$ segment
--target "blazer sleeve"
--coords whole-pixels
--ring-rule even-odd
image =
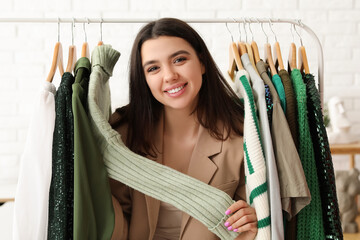
[[[130,188],[122,183],[110,178],[110,186],[112,194],[112,198],[113,206],[115,214],[115,225],[112,237],[112,239],[124,239],[124,240],[128,239],[129,225],[131,213],[132,203],[131,197]]]
[[[244,162],[243,160],[241,166],[240,171],[240,175],[239,182],[237,188],[235,192],[234,199],[235,201],[242,200],[246,201],[246,196],[245,179],[245,175]]]

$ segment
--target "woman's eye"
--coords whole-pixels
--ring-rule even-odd
[[[174,62],[175,63],[177,63],[185,61],[187,59],[184,57],[179,57],[175,59]]]
[[[148,68],[147,72],[152,72],[158,69],[158,67],[154,66],[149,68]]]

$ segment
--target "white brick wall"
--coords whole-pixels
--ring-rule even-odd
[[[325,61],[325,99],[338,95],[343,97],[354,125],[353,131],[360,132],[360,22],[360,1],[356,0],[230,0],[199,0],[195,1],[185,0],[172,1],[164,0],[124,0],[120,1],[106,0],[101,1],[93,0],[86,1],[68,0],[59,1],[51,0],[8,0],[0,2],[0,17],[84,17],[123,18],[152,18],[167,17],[190,18],[233,18],[250,17],[301,18],[303,22],[312,28],[318,36],[323,46]],[[11,181],[16,183],[16,176],[21,155],[23,150],[33,102],[41,85],[47,75],[51,63],[53,47],[57,39],[57,23],[24,24],[0,23],[0,174],[0,184]],[[111,88],[114,108],[127,103],[128,64],[130,48],[135,35],[142,24],[103,24],[103,41],[112,45],[123,54],[115,67],[114,76],[111,81]],[[203,37],[221,69],[227,69],[229,35],[224,24],[192,24]],[[274,24],[273,28],[277,34],[283,53],[284,61],[288,55],[289,43],[292,39],[289,24]],[[310,68],[316,75],[317,63],[317,54],[314,43],[304,31],[300,31],[303,37],[310,63]],[[65,65],[67,60],[68,47],[71,42],[71,31],[70,24],[61,24],[61,37]],[[89,45],[93,48],[99,39],[99,24],[91,24],[86,26]],[[250,25],[262,56],[265,38],[258,23]],[[77,46],[79,56],[84,36],[82,24],[76,24],[74,41]],[[229,24],[234,36],[237,40],[239,36],[236,24]],[[274,38],[267,25],[263,25],[269,37],[269,41],[274,43]],[[57,73],[53,83],[58,87],[60,80]],[[10,239],[1,236],[3,232],[0,223],[0,239]],[[299,46],[298,36],[294,37]]]

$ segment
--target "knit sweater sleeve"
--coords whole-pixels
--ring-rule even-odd
[[[109,177],[121,182],[136,190],[159,200],[169,203],[203,223],[208,229],[222,239],[234,239],[239,234],[228,230],[223,226],[227,218],[225,212],[234,201],[231,197],[224,192],[205,183],[181,173],[173,169],[143,157],[132,152],[124,145],[119,134],[111,128],[106,113],[110,106],[110,92],[108,81],[119,54],[108,45],[103,45],[95,48],[92,57],[92,71],[90,78],[88,98],[90,118],[102,153]]]

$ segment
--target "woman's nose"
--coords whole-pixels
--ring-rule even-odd
[[[164,72],[164,81],[169,82],[176,80],[177,80],[178,76],[177,72],[171,67],[165,67]]]

